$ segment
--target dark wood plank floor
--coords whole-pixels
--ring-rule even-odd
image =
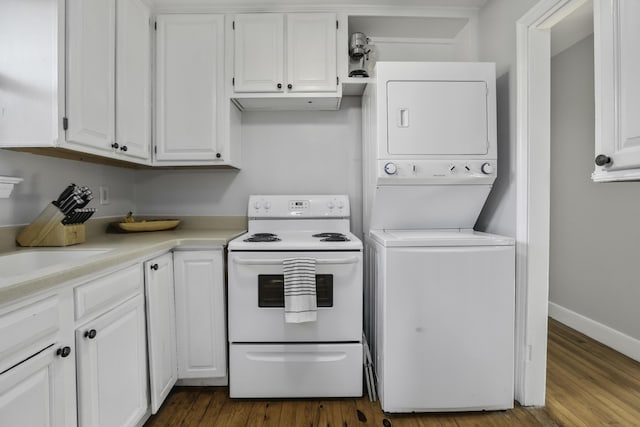
[[[302,427],[361,427],[370,426],[393,427],[409,427],[447,426],[456,427],[479,426],[594,426],[599,425],[640,426],[640,364],[551,319],[549,325],[547,391],[547,403],[545,408],[527,408],[516,406],[513,410],[484,413],[428,414],[408,415],[385,415],[377,402],[370,402],[366,396],[358,399],[304,400],[230,400],[227,387],[175,387],[158,414],[147,422],[147,427],[172,426],[204,426],[227,427],[253,426]]]

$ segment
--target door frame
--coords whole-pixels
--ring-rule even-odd
[[[551,70],[550,29],[588,0],[541,0],[516,22],[516,61],[517,67],[516,84],[516,291],[515,376],[515,398],[523,406],[545,406],[546,375],[548,295],[549,289],[550,158],[550,84]]]

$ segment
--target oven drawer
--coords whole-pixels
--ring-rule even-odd
[[[316,258],[316,281],[318,308],[317,321],[302,323],[286,323],[284,312],[283,271],[282,260],[299,256],[299,252],[230,252],[228,263],[228,305],[229,341],[237,343],[264,342],[296,342],[347,341],[360,342],[362,332],[362,301],[363,297],[362,270],[362,252],[305,252],[303,256]]]
[[[230,398],[293,398],[316,397],[362,397],[362,374],[363,370],[362,347],[361,343],[350,343],[346,344],[230,344]]]

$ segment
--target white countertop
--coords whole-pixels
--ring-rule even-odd
[[[80,283],[83,277],[97,273],[101,271],[141,261],[174,249],[204,249],[225,246],[231,239],[247,231],[243,229],[188,229],[182,230],[178,229],[170,231],[121,234],[103,234],[92,237],[90,242],[63,248],[18,248],[14,251],[92,249],[109,249],[105,253],[80,259],[64,264],[64,268],[58,267],[51,267],[18,276],[15,281],[0,287],[0,306],[55,289],[70,282]],[[5,252],[0,255],[7,255],[13,252]]]

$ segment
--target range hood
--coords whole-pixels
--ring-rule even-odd
[[[342,98],[335,93],[332,93],[325,96],[318,94],[314,94],[310,96],[304,96],[304,94],[299,94],[302,96],[292,96],[292,93],[285,96],[280,95],[268,96],[262,95],[258,97],[253,96],[241,97],[236,96],[231,100],[241,111],[289,111],[312,110],[339,110]]]

